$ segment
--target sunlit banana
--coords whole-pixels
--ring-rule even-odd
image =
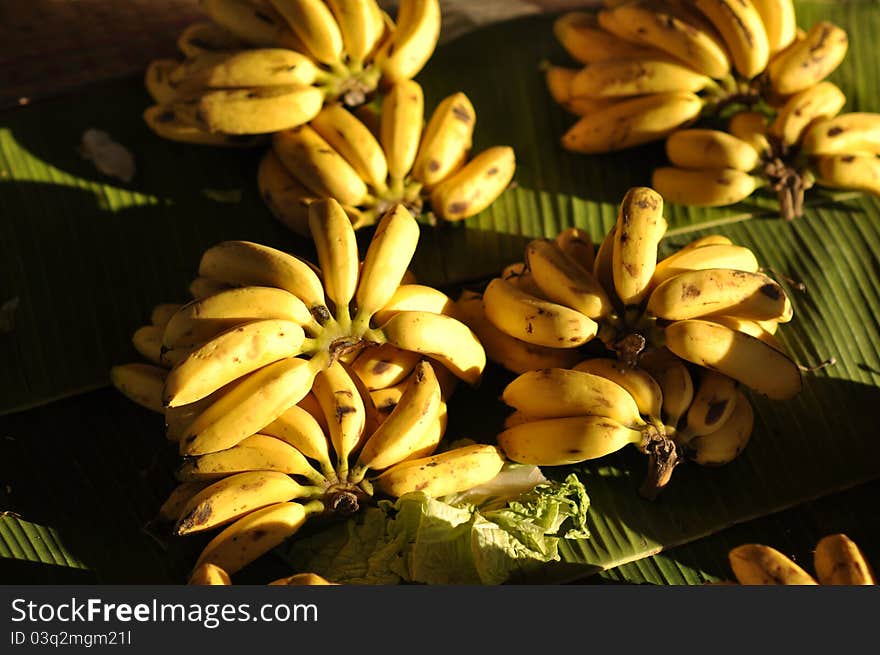
[[[590,234],[584,230],[576,227],[570,227],[559,232],[555,239],[556,244],[571,260],[575,265],[579,266],[592,275],[595,258],[595,248]]]
[[[492,146],[481,152],[435,187],[430,195],[432,212],[444,219],[451,221],[462,220],[483,211],[499,197],[509,185],[515,173],[516,161],[513,149],[508,146]]]
[[[608,99],[659,93],[676,92],[699,92],[716,83],[709,77],[697,72],[685,65],[668,59],[610,59],[588,65],[575,75],[571,82],[570,91],[572,97],[577,98],[583,97]]]
[[[791,45],[794,40],[798,29],[794,4],[792,0],[751,0],[760,15],[766,31],[771,56]]]
[[[711,268],[680,273],[664,281],[651,292],[646,310],[649,315],[668,320],[677,320],[716,315],[729,315],[756,320],[777,320],[784,323],[790,320],[793,312],[790,300],[782,287],[770,277],[762,273],[722,268]]]
[[[610,418],[626,426],[638,429],[645,425],[633,396],[616,382],[603,376],[581,371],[551,368],[525,372],[513,380],[504,388],[501,398],[508,405],[528,416],[536,418],[551,418],[581,416],[602,416]]]
[[[654,94],[623,100],[589,114],[580,119],[562,136],[561,143],[566,150],[586,154],[595,154],[622,150],[662,138],[677,129],[689,123],[698,117],[705,101],[695,94],[687,92]]]
[[[665,233],[667,224],[663,214],[663,199],[657,192],[647,187],[632,187],[625,195],[619,207],[612,254],[612,273],[614,286],[617,296],[626,307],[640,304],[646,295],[657,263],[657,255],[659,244]]]
[[[148,127],[156,134],[166,140],[202,145],[233,147],[252,147],[264,143],[264,135],[234,135],[210,132],[206,127],[193,123],[179,105],[165,105],[157,104],[149,107],[143,111],[143,118]]]
[[[376,488],[393,497],[398,497],[410,492],[419,491],[430,497],[438,497],[466,490],[487,482],[495,477],[501,470],[505,462],[504,454],[496,446],[485,444],[475,444],[460,447],[427,457],[404,461],[389,468],[372,481]]]
[[[554,36],[570,56],[581,63],[588,64],[614,58],[638,58],[655,55],[657,51],[650,48],[637,45],[608,31],[599,25],[595,14],[581,11],[571,11],[563,14],[554,21],[553,28]]]
[[[139,354],[152,363],[158,365],[163,365],[162,358],[162,330],[154,325],[151,324],[138,327],[132,335],[132,345]]]
[[[652,289],[669,279],[679,274],[686,272],[707,269],[733,269],[755,273],[761,268],[754,253],[748,248],[727,243],[729,244],[715,244],[681,249],[658,262],[650,284]]]
[[[836,69],[843,60],[848,49],[848,37],[845,30],[828,21],[818,21],[809,29],[804,39],[773,58],[769,63],[768,72],[770,83],[776,93],[785,96],[797,93],[823,80]]]
[[[329,7],[321,0],[269,0],[269,4],[281,15],[311,56],[320,62],[331,66],[341,62],[343,49],[342,33]]]
[[[590,271],[576,264],[554,241],[541,239],[529,241],[525,250],[526,261],[530,274],[545,298],[580,312],[592,319],[599,320],[607,316],[613,309],[610,300],[602,287]]]
[[[876,195],[880,195],[880,161],[875,155],[823,155],[815,158],[814,166],[818,183],[831,188],[859,190]]]
[[[389,344],[383,344],[376,347],[367,348],[362,351],[351,365],[352,372],[361,380],[369,391],[383,389],[400,383],[411,374],[422,357],[419,353],[399,349]]]
[[[332,103],[325,106],[317,116],[310,122],[310,126],[328,143],[354,168],[363,180],[378,192],[384,192],[386,188],[386,181],[388,174],[388,165],[381,145],[366,126],[348,109],[339,103]]]
[[[197,567],[206,563],[215,564],[232,575],[282,543],[295,534],[299,530],[309,517],[323,511],[323,505],[320,501],[314,500],[304,504],[293,502],[278,503],[254,511],[240,518],[228,526],[213,538],[202,551],[195,565]]]
[[[187,581],[187,585],[214,586],[227,586],[232,584],[229,574],[221,568],[213,564],[205,563],[195,568],[191,573]]]
[[[692,403],[686,415],[686,426],[684,430],[684,438],[688,439],[692,436],[699,436],[713,432],[726,423],[734,411],[738,389],[736,381],[729,377],[711,370],[705,370],[700,376]]]
[[[732,549],[728,554],[729,563],[738,582],[742,585],[817,585],[816,580],[789,558],[774,548],[759,544],[743,544]]]
[[[617,360],[609,358],[590,358],[582,361],[574,366],[573,370],[588,373],[605,378],[615,383],[627,391],[634,400],[639,411],[642,415],[656,422],[661,419],[663,403],[663,396],[661,387],[652,376],[640,368],[629,366]]]
[[[294,232],[303,236],[310,236],[308,222],[308,208],[311,203],[318,199],[317,195],[298,181],[286,168],[271,149],[267,149],[262,157],[258,166],[257,180],[261,198],[274,217]]]
[[[412,177],[422,183],[426,189],[431,189],[463,165],[471,148],[476,116],[474,108],[468,97],[461,91],[443,99],[434,110],[425,128],[412,169]]]
[[[423,128],[424,94],[421,86],[413,80],[405,79],[395,84],[383,98],[382,102],[380,130],[380,141],[386,157],[392,190],[398,194],[403,189],[403,181],[411,171],[417,155]]]
[[[335,362],[317,374],[313,384],[312,392],[319,401],[328,425],[330,441],[336,457],[336,470],[340,479],[344,480],[348,476],[350,455],[358,449],[365,438],[366,412],[364,401],[347,370],[339,362]]]
[[[665,143],[667,156],[672,164],[680,168],[697,169],[731,168],[747,172],[754,170],[759,162],[759,153],[748,143],[726,132],[719,130],[694,128],[675,131],[667,139]]]
[[[780,109],[769,128],[769,132],[781,140],[784,145],[793,146],[799,142],[804,131],[813,121],[832,118],[840,112],[846,103],[846,97],[840,89],[831,82],[824,81],[809,87],[791,96]]]
[[[686,365],[664,348],[650,350],[639,357],[639,367],[648,373],[657,383],[660,388],[662,396],[662,420],[666,426],[676,429],[681,419],[687,412],[694,398],[694,385],[692,376]]]
[[[309,220],[310,232],[314,241],[326,296],[334,304],[336,321],[344,329],[348,328],[351,320],[349,308],[357,287],[360,265],[357,241],[349,219],[340,204],[332,198],[318,200],[309,207]]]
[[[176,472],[176,478],[183,481],[222,478],[228,475],[250,471],[273,471],[291,475],[302,476],[314,485],[327,484],[326,478],[309,464],[304,454],[283,440],[262,434],[256,434],[243,440],[229,449],[185,459]]]
[[[231,285],[205,277],[200,276],[193,279],[188,286],[188,291],[192,298],[196,300],[202,299],[233,287],[236,285]]]
[[[179,441],[187,429],[195,420],[198,416],[215,402],[229,393],[237,386],[248,378],[245,376],[225,386],[206,397],[196,402],[176,407],[164,407],[166,438],[171,441]]]
[[[695,206],[721,206],[730,205],[746,199],[758,188],[761,183],[758,177],[742,171],[727,168],[719,169],[691,170],[675,167],[659,167],[653,170],[651,186],[669,203]]]
[[[446,315],[420,311],[400,311],[391,316],[387,321],[379,326],[378,330],[387,342],[400,348],[420,353],[438,361],[457,377],[470,385],[476,384],[481,377],[486,364],[486,353],[476,335],[462,322]]]
[[[446,315],[457,318],[456,305],[450,297],[438,289],[427,285],[415,284],[401,284],[387,303],[382,308],[374,314],[374,323],[379,324],[384,323],[394,313],[400,311],[426,311]]]
[[[844,534],[837,533],[825,536],[817,543],[814,552],[814,568],[818,582],[822,585],[875,585],[876,581],[871,566],[867,561],[864,554],[854,541]]]
[[[321,109],[324,97],[323,91],[316,87],[301,85],[281,85],[240,89],[225,89],[207,90],[199,96],[196,102],[196,110],[199,121],[208,131],[232,135],[246,135],[272,133],[304,124],[316,116]]]
[[[381,48],[377,58],[384,80],[392,84],[411,79],[421,70],[432,54],[439,39],[441,24],[441,13],[439,0],[400,0],[393,39],[388,47]]]
[[[575,348],[591,340],[598,332],[598,324],[582,313],[559,304],[525,293],[509,282],[500,278],[494,278],[487,286],[483,294],[483,302],[485,314],[489,321],[504,333],[521,340],[538,345],[554,348]]]
[[[737,391],[734,396],[732,410],[729,415],[717,429],[712,432],[689,439],[685,449],[690,459],[703,466],[719,466],[733,461],[747,445],[752,433],[754,422],[753,410],[748,399],[742,391]]]
[[[323,80],[322,72],[308,56],[290,49],[278,48],[244,49],[230,54],[208,54],[189,59],[179,65],[171,74],[171,81],[175,83],[179,91],[187,92],[191,90],[277,86],[309,86]]]
[[[501,272],[501,277],[505,280],[516,286],[519,290],[527,294],[541,298],[545,298],[545,293],[537,284],[531,272],[527,267],[525,262],[515,262],[503,268]]]
[[[761,340],[717,323],[696,319],[672,322],[664,331],[667,348],[682,359],[717,371],[734,379],[753,390],[772,399],[781,400],[792,398],[800,392],[802,384],[800,368],[791,358]]]
[[[709,234],[702,237],[697,238],[684,245],[681,250],[687,250],[709,246],[720,245],[733,245],[733,242],[730,238],[720,234]]]
[[[381,17],[379,5],[373,0],[327,0],[327,4],[332,11],[341,32],[344,49],[349,65],[355,67],[360,67],[377,46],[385,32],[385,24]]]
[[[694,0],[695,6],[704,14],[720,33],[729,53],[734,69],[747,79],[751,79],[764,71],[768,64],[770,53],[770,46],[767,32],[760,14],[751,0]]]
[[[231,33],[212,20],[207,21],[198,21],[188,24],[180,33],[177,40],[177,47],[186,58],[193,58],[206,54],[227,53],[242,50],[246,45]]]
[[[150,364],[138,363],[128,363],[114,366],[110,369],[110,381],[114,387],[130,400],[145,408],[158,413],[164,413],[162,396],[167,370],[161,367]]]
[[[832,118],[815,121],[805,131],[801,144],[804,152],[813,155],[880,155],[880,114],[862,112],[842,113]]]
[[[326,422],[319,404],[314,395],[309,393],[300,403],[308,399],[313,399],[316,406],[313,410],[314,414],[304,408],[300,404],[291,406],[272,422],[260,429],[261,433],[269,435],[287,443],[307,457],[316,461],[325,477],[335,481],[335,474],[330,452],[330,445],[324,428],[314,415],[319,414],[321,419]]]
[[[578,116],[584,116],[616,103],[616,99],[608,99],[594,98],[582,96],[577,98],[572,95],[572,81],[581,70],[562,66],[547,65],[545,71],[545,82],[553,100],[567,111]]]
[[[728,123],[728,130],[730,134],[751,145],[762,157],[766,157],[770,154],[772,149],[767,134],[769,129],[767,116],[761,112],[751,111],[743,111],[735,114]]]
[[[292,35],[284,19],[270,6],[265,3],[258,3],[247,0],[200,0],[200,6],[213,21],[239,39],[255,46],[268,47],[272,46],[289,47],[293,46]]]
[[[748,335],[758,338],[774,348],[780,351],[784,352],[784,347],[774,335],[775,330],[778,326],[778,321],[756,321],[733,316],[711,316],[706,319],[715,322],[716,322]]]

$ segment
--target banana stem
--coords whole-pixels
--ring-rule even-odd
[[[355,466],[351,468],[349,473],[348,478],[349,483],[354,484],[358,484],[362,482],[367,472],[368,468],[361,464],[355,464]]]
[[[682,461],[682,455],[678,446],[661,431],[653,427],[645,432],[645,441],[642,447],[649,457],[648,470],[638,493],[647,500],[654,500],[657,496],[667,485],[675,467]]]

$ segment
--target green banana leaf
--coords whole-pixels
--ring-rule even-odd
[[[129,338],[158,302],[183,301],[203,249],[224,238],[252,239],[312,257],[312,245],[277,224],[260,201],[254,177],[260,150],[222,150],[160,141],[143,125],[139,114],[150,103],[139,78],[111,82],[0,114],[0,368],[0,483],[0,538],[0,559],[21,575],[53,580],[65,570],[106,582],[180,582],[199,540],[170,541],[143,528],[171,486],[175,453],[163,439],[160,420],[107,388],[111,365],[137,359]],[[730,208],[706,210],[669,206],[664,253],[706,232],[720,232],[753,249],[790,290],[796,318],[780,330],[781,339],[808,372],[803,393],[789,402],[773,402],[753,396],[757,425],[748,448],[734,463],[714,470],[684,464],[675,471],[671,486],[653,503],[635,493],[647,463],[636,451],[626,450],[598,461],[545,472],[560,477],[576,469],[591,495],[590,539],[565,544],[561,566],[546,574],[559,581],[588,566],[614,580],[690,582],[707,576],[672,557],[686,544],[722,543],[705,539],[726,529],[880,479],[880,450],[872,410],[880,400],[880,270],[880,201],[859,194],[813,191],[804,217],[788,224],[776,216],[774,199],[762,194]],[[480,30],[441,47],[421,75],[428,108],[453,91],[465,90],[478,110],[474,151],[496,144],[512,144],[519,159],[515,183],[489,210],[462,223],[433,225],[426,216],[413,268],[420,279],[454,293],[463,286],[478,288],[503,265],[521,259],[526,241],[578,224],[598,241],[613,223],[619,202],[628,187],[650,183],[650,169],[664,160],[660,143],[592,158],[563,152],[557,139],[573,120],[549,100],[540,70],[541,61],[568,62],[551,35],[552,16],[523,18]],[[877,62],[872,45],[880,23],[878,2],[798,2],[801,26],[826,18],[850,30],[851,50],[833,78],[849,96],[848,110],[880,111]],[[478,389],[457,393],[450,407],[449,437],[493,438],[505,410],[497,398],[510,376],[492,366]],[[77,152],[81,133],[91,127],[102,129],[134,152],[139,172],[130,184],[107,178]],[[723,577],[724,544],[714,549],[712,574]],[[50,567],[33,574],[34,561]]]

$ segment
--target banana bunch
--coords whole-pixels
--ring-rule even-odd
[[[316,116],[326,103],[340,101],[352,107],[363,103],[379,89],[416,76],[434,52],[440,33],[441,14],[438,0],[401,0],[395,21],[373,0],[199,0],[207,19],[188,26],[178,37],[178,47],[184,59],[163,58],[150,62],[145,74],[145,86],[154,102],[142,115],[150,129],[164,139],[217,146],[250,146],[265,141],[259,136],[304,124]]]
[[[377,109],[366,105],[352,112],[341,103],[326,104],[308,124],[276,132],[259,165],[257,177],[260,193],[273,215],[288,228],[302,235],[308,235],[308,205],[319,198],[334,198],[343,205],[356,229],[374,224],[390,206],[401,203],[417,216],[426,202],[435,216],[450,221],[458,221],[474,215],[486,208],[509,186],[516,168],[513,149],[505,145],[489,147],[470,159],[476,115],[473,105],[464,93],[455,93],[441,100],[425,124],[423,88],[414,80],[403,80],[394,84],[382,98]]]
[[[728,554],[728,559],[735,578],[740,585],[838,585],[857,586],[877,584],[872,568],[856,543],[845,534],[839,533],[825,536],[816,544],[813,560],[815,577],[775,548],[761,544],[743,544],[732,549]]]
[[[179,483],[158,513],[157,524],[169,524],[177,536],[220,530],[205,547],[195,566],[212,563],[231,575],[296,533],[311,518],[351,514],[375,494],[396,497],[415,490],[438,496],[467,489],[495,477],[505,460],[495,445],[477,445],[440,450],[447,423],[446,402],[460,381],[476,385],[486,364],[485,351],[474,333],[455,317],[455,303],[439,291],[416,283],[402,284],[419,236],[418,223],[401,204],[387,210],[361,262],[352,225],[338,201],[318,200],[309,207],[311,233],[317,248],[318,266],[271,247],[244,241],[226,241],[204,251],[191,289],[194,299],[182,304],[164,303],[153,309],[150,324],[135,330],[133,345],[148,361],[113,366],[110,380],[128,399],[164,415],[167,439],[175,442],[182,459],[176,474]]]
[[[490,359],[519,376],[502,398],[515,410],[498,442],[510,460],[539,465],[556,465],[600,457],[631,443],[652,457],[651,478],[643,493],[652,495],[667,482],[672,467],[683,456],[705,466],[728,463],[744,448],[752,432],[753,414],[745,389],[778,401],[791,398],[801,391],[801,366],[788,356],[774,333],[794,316],[790,299],[782,286],[763,272],[753,252],[718,234],[702,237],[658,261],[658,248],[666,230],[662,197],[649,187],[633,187],[622,199],[616,224],[596,249],[588,233],[572,227],[552,239],[536,239],[527,244],[523,261],[511,264],[480,292],[466,291],[457,300],[462,318],[479,337]]]

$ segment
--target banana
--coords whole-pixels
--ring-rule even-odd
[[[687,243],[681,250],[688,250],[707,246],[722,245],[733,245],[733,241],[729,238],[720,234],[710,234],[695,239]]]
[[[690,459],[703,466],[719,466],[733,461],[746,446],[752,433],[754,422],[753,410],[746,396],[741,391],[737,391],[734,398],[732,411],[729,416],[715,431],[689,439],[686,445],[686,450]]]
[[[665,328],[666,347],[679,357],[694,364],[715,370],[734,379],[758,393],[775,400],[784,400],[792,398],[800,392],[802,385],[800,369],[787,355],[758,339],[714,322],[695,319],[674,322]]]
[[[209,278],[199,276],[193,280],[188,286],[188,291],[194,300],[199,300],[232,288],[232,286]]]
[[[160,524],[176,523],[184,507],[192,497],[211,484],[211,481],[189,481],[179,483],[171,491],[159,508],[152,522]]]
[[[694,206],[704,206],[709,207],[731,205],[746,199],[759,187],[761,181],[758,177],[745,172],[729,168],[698,170],[691,170],[674,167],[657,167],[652,174],[652,187],[669,203]]]
[[[766,31],[771,56],[785,49],[794,42],[798,29],[794,4],[792,0],[751,0],[756,9],[760,15]]]
[[[395,84],[415,77],[431,56],[439,39],[441,26],[441,8],[438,0],[400,0],[393,37],[389,40],[388,45],[381,48],[376,58],[382,72],[383,80],[387,83]]]
[[[401,284],[387,303],[373,315],[373,319],[376,324],[382,324],[395,313],[399,311],[424,311],[446,315],[459,319],[454,301],[447,295],[438,289],[426,285],[416,284]]]
[[[788,98],[774,119],[769,128],[769,133],[777,137],[785,145],[790,147],[800,142],[802,134],[813,121],[832,118],[840,112],[846,103],[846,97],[840,89],[832,82],[820,82],[801,91]]]
[[[309,222],[310,230],[316,249],[319,266],[323,273],[323,283],[326,297],[334,304],[336,321],[344,328],[348,328],[351,320],[349,306],[357,288],[360,265],[357,240],[349,218],[336,200],[330,198],[317,201],[309,206]]]
[[[449,221],[462,220],[475,215],[487,208],[505,191],[514,177],[516,162],[514,150],[508,146],[492,146],[481,152],[435,187],[430,194],[431,209],[438,216]]]
[[[693,400],[695,390],[692,376],[686,365],[678,358],[664,348],[650,350],[642,354],[639,359],[639,367],[648,373],[657,383],[660,388],[662,396],[662,421],[668,428],[677,429],[681,419],[687,412]]]
[[[701,375],[692,403],[687,413],[686,426],[684,431],[688,439],[692,436],[702,436],[713,432],[725,424],[732,414],[737,400],[737,382],[727,376],[711,370],[704,370]]]
[[[289,292],[276,287],[247,286],[228,289],[202,299],[192,301],[180,307],[170,318],[162,334],[162,348],[169,349],[201,345],[234,327],[259,320],[272,319],[289,321],[312,330],[320,329],[303,301]]]
[[[339,583],[330,582],[326,578],[314,573],[299,573],[293,575],[278,579],[267,584],[270,586],[307,586],[330,585],[338,585]],[[337,3],[341,0],[335,0]],[[334,0],[327,0],[333,2]]]
[[[595,250],[592,239],[589,233],[579,228],[573,226],[559,232],[555,238],[555,243],[570,260],[575,264],[592,275],[595,258]]]
[[[279,131],[272,135],[272,147],[277,157],[290,173],[315,194],[321,197],[333,198],[343,205],[352,206],[360,205],[367,199],[369,192],[366,184],[351,165],[324,139],[311,127],[306,124],[296,128]]]
[[[699,92],[716,83],[711,78],[695,71],[681,63],[665,59],[610,59],[588,65],[575,75],[571,81],[570,92],[573,98],[590,98],[611,99],[659,93],[678,92]]]
[[[166,140],[200,145],[204,145],[247,148],[262,144],[264,140],[264,135],[232,135],[210,132],[205,128],[196,124],[187,118],[187,112],[177,104],[171,105],[158,104],[148,107],[143,113],[143,118],[148,127],[156,134]]]
[[[815,121],[805,130],[802,142],[802,149],[805,153],[813,155],[880,155],[880,114],[860,112],[843,113],[833,118]]]
[[[660,9],[643,2],[631,2],[609,9],[603,9],[598,12],[598,22],[603,29],[627,41],[659,50],[685,63],[695,71],[719,80],[729,74],[731,66],[730,58],[724,46],[712,32],[673,14],[668,8]]]
[[[476,118],[475,110],[469,98],[462,91],[445,97],[434,110],[425,128],[411,172],[413,178],[422,183],[426,190],[432,189],[464,164],[471,147]]]
[[[162,330],[164,330],[172,316],[183,306],[179,303],[161,303],[153,307],[150,318],[150,323]]]
[[[435,359],[458,378],[472,386],[477,384],[481,377],[486,364],[486,353],[476,335],[463,323],[446,315],[420,311],[402,311],[394,314],[384,323],[379,326],[378,331],[387,342],[401,349],[417,352]]]
[[[598,324],[582,313],[559,304],[525,293],[509,282],[500,278],[494,278],[487,286],[483,294],[484,311],[487,319],[501,331],[517,339],[542,346],[554,348],[577,348],[597,336]]]
[[[633,187],[627,191],[620,205],[613,244],[612,259],[612,272],[614,287],[618,297],[625,306],[639,305],[646,296],[656,265],[659,244],[665,233],[667,224],[663,216],[663,199],[657,192],[647,187]]]
[[[635,402],[640,414],[654,420],[660,420],[662,415],[663,399],[662,389],[655,379],[644,370],[629,366],[617,360],[609,358],[593,358],[584,360],[574,366],[573,370],[587,373],[608,379],[621,387],[629,393]]]
[[[519,374],[532,370],[547,368],[570,368],[581,358],[574,349],[550,348],[536,345],[515,338],[501,331],[490,322],[485,314],[481,295],[473,292],[464,291],[457,302],[463,322],[475,333],[486,351],[487,358],[514,373]]]
[[[448,422],[448,412],[446,403],[441,400],[439,413],[436,419],[429,424],[427,429],[414,440],[412,446],[412,453],[405,460],[421,459],[433,455],[443,439]]]
[[[362,179],[379,193],[384,192],[387,188],[388,165],[381,145],[366,126],[349,110],[339,103],[333,103],[325,106],[309,125],[351,165]]]
[[[732,549],[728,555],[729,563],[738,582],[742,585],[815,585],[818,583],[808,573],[779,551],[771,547],[759,544],[743,544]]]
[[[492,480],[501,470],[505,462],[504,454],[496,446],[485,444],[474,444],[453,449],[427,457],[403,461],[386,470],[372,481],[376,488],[393,497],[399,497],[409,492],[420,491],[430,497],[439,497],[467,490]]]
[[[341,33],[345,53],[347,57],[347,64],[351,67],[358,68],[362,67],[365,60],[372,54],[385,32],[385,24],[381,17],[379,5],[373,0],[327,0],[327,4],[333,13]]]
[[[307,457],[316,461],[325,477],[334,481],[335,475],[330,454],[330,445],[324,428],[311,412],[305,409],[300,405],[307,399],[312,399],[316,406],[313,410],[326,423],[319,403],[313,394],[309,392],[299,405],[292,405],[273,421],[258,431],[271,436],[288,444]]]
[[[200,414],[218,400],[226,395],[247,378],[245,377],[228,384],[200,401],[177,407],[164,407],[166,438],[170,441],[179,441],[186,430]]]
[[[545,71],[545,82],[553,100],[567,111],[578,116],[584,116],[616,103],[616,99],[604,99],[585,97],[572,97],[571,83],[580,70],[559,66],[547,65]]]
[[[340,480],[346,480],[350,463],[349,456],[360,447],[365,437],[366,413],[364,402],[353,380],[342,364],[337,361],[316,375],[312,389],[322,408],[328,427],[330,440],[336,456],[336,471]]]
[[[535,420],[534,417],[529,416],[517,410],[516,410],[506,416],[503,423],[505,429]]]
[[[362,351],[351,365],[351,370],[363,383],[369,392],[393,386],[405,380],[413,371],[422,357],[419,353],[399,349],[389,344],[383,344],[376,347],[367,348]]]
[[[613,255],[614,245],[616,237],[617,227],[615,222],[609,230],[597,248],[593,266],[593,275],[600,283],[603,288],[609,296],[616,307],[621,307],[622,304],[616,293],[613,278]]]
[[[307,361],[299,358],[287,358],[264,367],[245,377],[195,417],[182,434],[180,440],[180,454],[193,456],[226,449],[235,445],[245,438],[256,433],[279,417],[290,407],[301,400],[311,388],[315,373]]]
[[[723,244],[719,243],[697,247],[683,248],[658,262],[650,285],[651,291],[667,280],[682,273],[707,269],[732,269],[754,273],[758,272],[760,265],[753,251],[748,248],[729,243]]]
[[[228,53],[241,50],[245,47],[245,44],[218,24],[212,21],[197,21],[191,23],[182,30],[177,39],[177,47],[186,58],[191,59],[206,54]]]
[[[315,486],[326,485],[327,479],[309,464],[304,454],[283,440],[262,434],[256,434],[246,438],[229,449],[185,459],[176,472],[177,479],[182,481],[207,479],[212,480],[233,474],[251,471],[273,471],[289,475],[302,476]]]
[[[695,169],[731,168],[746,172],[752,171],[758,166],[760,159],[758,151],[748,143],[724,131],[709,129],[686,129],[673,132],[667,139],[665,145],[667,156],[672,164],[680,168]]]
[[[736,113],[729,121],[728,128],[730,134],[751,145],[759,154],[763,158],[768,157],[772,150],[767,134],[769,130],[767,117],[763,113],[754,111],[744,111]]]
[[[308,223],[308,206],[319,197],[303,185],[290,174],[272,150],[268,148],[258,164],[257,182],[261,198],[275,218],[289,229],[302,236],[310,237]]]
[[[417,156],[423,129],[424,96],[422,88],[418,83],[410,79],[404,79],[394,84],[382,100],[380,123],[381,144],[387,160],[392,189],[396,192],[402,187],[403,180],[410,172]]]
[[[318,114],[323,104],[324,94],[322,90],[311,86],[287,85],[281,86],[208,90],[199,96],[196,111],[201,123],[208,131],[234,135],[247,135],[271,133],[292,128],[308,122]]]
[[[179,65],[178,60],[167,58],[151,60],[146,68],[144,81],[146,90],[157,105],[166,105],[173,101],[178,93],[177,86],[171,78],[171,74]]]
[[[757,321],[730,316],[711,316],[706,319],[718,323],[757,338],[772,346],[777,350],[784,352],[784,347],[773,334],[778,326],[778,321]]]
[[[828,21],[818,21],[808,30],[805,38],[772,59],[768,68],[770,86],[775,93],[785,96],[800,92],[822,81],[838,67],[845,57],[848,47],[848,37],[845,30]]]
[[[421,438],[439,416],[442,399],[440,386],[432,367],[427,361],[423,360],[418,364],[410,377],[403,393],[394,408],[385,420],[373,434],[369,436],[360,451],[348,479],[353,483],[359,483],[369,470],[378,471],[388,468],[408,458],[421,447]]]
[[[154,412],[163,413],[162,395],[167,371],[163,368],[149,364],[137,363],[130,363],[113,366],[110,371],[110,383],[127,398],[139,405]]]
[[[233,286],[258,286],[277,287],[290,292],[302,300],[319,323],[324,324],[330,316],[326,303],[322,282],[308,263],[283,251],[267,246],[247,241],[230,240],[219,243],[204,252],[199,263],[199,275]]]
[[[565,466],[601,457],[620,450],[629,444],[639,445],[645,440],[641,431],[629,428],[611,418],[599,416],[578,416],[535,420],[505,429],[497,437],[497,442],[507,458],[518,463],[539,466]]]
[[[703,108],[704,100],[695,94],[687,92],[654,94],[626,99],[582,117],[561,137],[561,144],[566,150],[584,154],[597,154],[623,150],[662,138],[672,132],[697,118]]]
[[[210,563],[206,563],[194,569],[191,573],[187,583],[188,585],[211,586],[228,586],[232,584],[228,573],[219,567]]]
[[[611,302],[604,290],[592,273],[577,265],[552,240],[535,239],[527,244],[525,253],[527,266],[533,279],[545,298],[580,312],[597,321],[609,315],[612,310]]]
[[[138,327],[132,335],[132,344],[137,352],[152,363],[158,365],[164,365],[162,359],[162,330],[153,324]]]
[[[651,293],[646,310],[648,315],[671,321],[717,315],[730,315],[753,320],[775,320],[786,322],[791,320],[793,311],[791,303],[784,289],[770,277],[762,273],[722,268],[711,268],[680,273],[659,284]]]
[[[323,511],[323,505],[318,501],[311,501],[305,504],[294,502],[277,503],[252,512],[238,519],[215,536],[203,549],[194,567],[209,563],[218,566],[232,575],[282,543],[295,534],[310,517]]]
[[[360,274],[360,278],[355,296],[357,312],[354,321],[354,332],[359,333],[366,329],[372,316],[388,304],[401,284],[403,277],[416,249],[420,234],[419,224],[402,204],[397,204],[386,213],[379,222],[366,252]]]
[[[629,392],[614,381],[603,376],[581,371],[551,368],[525,372],[513,380],[504,388],[501,398],[508,405],[528,416],[541,419],[580,416],[598,416],[610,418],[635,430],[645,426],[634,398]]]
[[[751,0],[694,0],[695,7],[704,14],[720,33],[729,53],[734,69],[747,79],[752,79],[766,69],[770,56],[770,45],[767,32],[760,14]]]
[[[342,33],[329,7],[321,0],[269,0],[269,3],[286,22],[310,55],[319,62],[331,66],[340,64],[342,59],[343,45]]]
[[[215,23],[238,39],[253,46],[264,47],[290,47],[294,44],[291,33],[283,18],[271,6],[247,0],[200,0],[200,6]]]
[[[515,262],[501,269],[501,277],[515,286],[520,290],[528,294],[544,299],[546,299],[544,293],[536,283],[531,273],[528,269],[525,262]]]
[[[176,84],[178,91],[185,93],[207,89],[279,86],[310,86],[323,80],[322,72],[309,57],[301,53],[282,48],[259,48],[243,50],[229,54],[204,54],[181,63],[171,74],[171,81]]]
[[[880,161],[875,155],[828,155],[816,157],[814,165],[818,184],[832,188],[858,190],[880,196]]]
[[[572,58],[583,64],[589,64],[610,59],[619,58],[636,59],[656,55],[657,51],[652,48],[637,45],[606,30],[599,26],[595,14],[581,11],[570,11],[561,15],[554,21],[553,28],[554,35],[561,45]]]
[[[814,568],[819,584],[824,585],[875,585],[876,581],[872,570],[864,555],[856,544],[846,534],[838,533],[825,536],[816,544],[814,555]]]

